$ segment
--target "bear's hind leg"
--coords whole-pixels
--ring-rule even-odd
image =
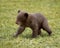
[[[47,31],[47,32],[50,36],[52,32],[48,25],[48,22],[46,20],[43,24],[43,28],[42,26],[43,30]]]

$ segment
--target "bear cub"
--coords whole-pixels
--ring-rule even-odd
[[[16,37],[24,31],[26,27],[30,27],[31,28],[33,32],[32,31],[32,36],[33,38],[36,37],[36,36],[41,34],[41,29],[45,30],[48,34],[49,35],[51,35],[52,32],[48,24],[48,22],[46,18],[41,14],[39,13],[35,13],[31,14],[23,11],[18,10],[18,14],[16,20],[16,24],[20,25],[19,26],[18,30],[17,31],[15,35],[14,33],[14,37]]]

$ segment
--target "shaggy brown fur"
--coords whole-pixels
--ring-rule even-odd
[[[19,10],[18,13],[16,23],[17,25],[18,23],[19,27],[15,35],[14,36],[16,37],[24,31],[26,27],[30,27],[31,28],[33,32],[32,33],[32,37],[36,37],[36,36],[41,34],[41,29],[46,30],[44,31],[48,31],[47,32],[50,36],[52,32],[48,25],[48,21],[47,20],[44,16],[39,13],[30,14],[26,12],[22,11]]]

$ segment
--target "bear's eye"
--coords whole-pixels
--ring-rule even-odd
[[[18,21],[20,18],[21,17],[17,17]]]
[[[21,17],[16,18],[20,21],[22,21],[24,19]]]

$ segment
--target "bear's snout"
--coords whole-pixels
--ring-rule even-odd
[[[17,24],[18,24],[18,22],[14,22]]]
[[[19,25],[20,23],[16,21],[16,24]]]
[[[18,25],[21,25],[22,23],[18,21],[16,21],[17,26]]]

